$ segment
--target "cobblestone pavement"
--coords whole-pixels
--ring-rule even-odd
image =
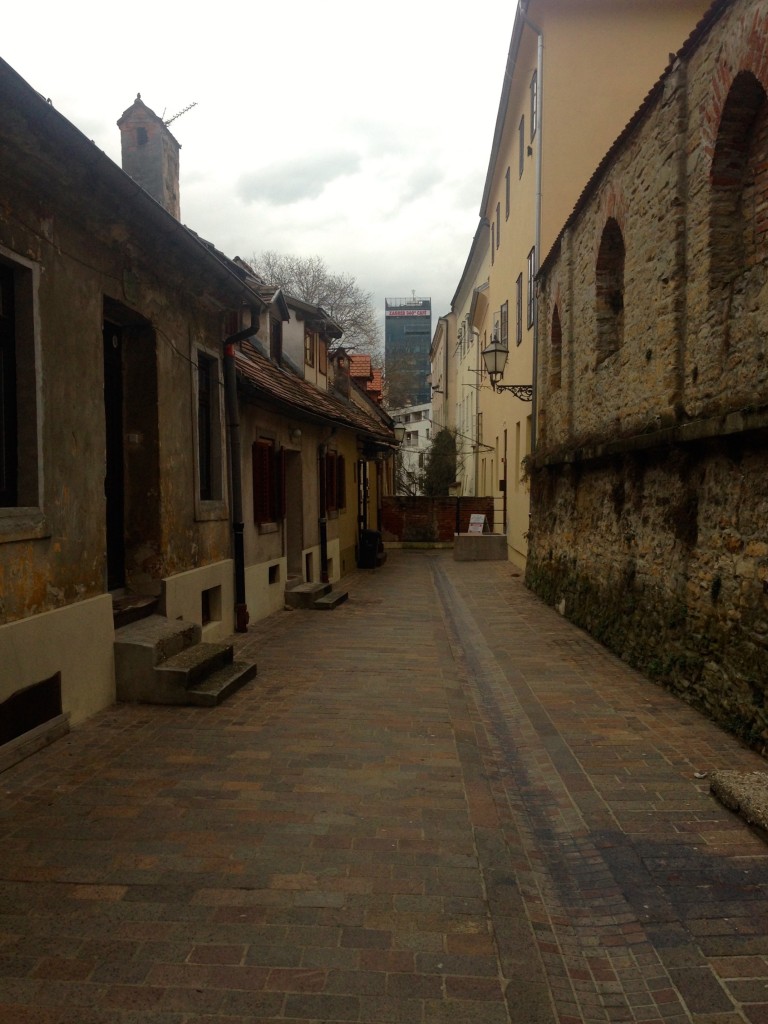
[[[259,662],[259,676],[219,709],[115,706],[0,777],[0,1024],[234,1024],[363,1021],[402,1024],[558,1024],[641,1021],[651,1024],[768,1024],[768,844],[711,797],[703,773],[720,767],[761,768],[764,762],[681,703],[634,673],[528,593],[507,563],[455,563],[448,552],[393,553],[382,570],[352,576],[350,601],[333,612],[285,611],[252,628],[236,645]]]

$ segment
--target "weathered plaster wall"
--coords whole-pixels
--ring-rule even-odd
[[[192,299],[199,283],[185,253],[147,229],[140,212],[149,199],[137,193],[134,204],[122,205],[104,182],[76,160],[66,161],[62,141],[35,120],[12,114],[0,154],[0,181],[13,182],[12,192],[0,188],[0,242],[6,258],[29,260],[36,268],[37,413],[40,419],[41,489],[37,496],[37,528],[13,530],[16,511],[3,510],[0,550],[0,621],[9,622],[105,592],[105,435],[102,330],[105,298],[118,304],[136,336],[126,338],[125,390],[126,496],[129,574],[154,580],[229,556],[229,531],[226,502],[206,522],[195,515],[194,396],[190,362],[198,344],[217,348],[221,333],[220,314]]]
[[[226,476],[217,502],[197,501],[195,360],[198,346],[220,358],[222,309],[240,305],[241,288],[206,257],[201,246],[42,100],[5,68],[0,75],[3,144],[0,148],[0,260],[17,278],[16,344],[20,447],[18,505],[0,509],[0,700],[59,673],[63,711],[79,722],[114,700],[112,601],[107,592],[105,363],[102,332],[106,318],[117,326],[123,354],[126,575],[129,583],[159,592],[164,581],[172,581],[173,600],[199,619],[207,566],[227,590],[219,569],[231,555]]]
[[[765,345],[768,331],[768,11],[755,0],[737,1],[673,70],[599,176],[543,268],[540,279],[539,446],[531,465],[532,514],[527,582],[538,593],[634,665],[667,685],[757,746],[768,745],[768,465],[768,376]]]

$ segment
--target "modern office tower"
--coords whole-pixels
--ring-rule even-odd
[[[413,296],[409,298],[385,298],[385,371],[389,407],[397,407],[427,403],[431,401],[431,390],[429,382],[430,366],[430,349],[432,333],[431,318],[431,298]]]

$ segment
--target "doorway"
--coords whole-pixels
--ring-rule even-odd
[[[156,340],[152,326],[138,314],[105,296],[103,326],[103,359],[106,463],[104,472],[106,556],[106,586],[109,591],[128,589],[141,593],[158,593],[164,570],[161,525],[161,492],[159,457],[159,415]]]
[[[125,534],[125,496],[123,418],[123,341],[121,327],[105,321],[103,331],[104,373],[104,393],[106,444],[106,462],[104,483],[106,504],[106,562],[107,590],[112,591],[124,588],[126,583]]]

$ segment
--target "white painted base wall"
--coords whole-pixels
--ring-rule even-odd
[[[284,595],[287,576],[286,558],[279,558],[247,567],[245,571],[246,602],[248,609],[250,622],[254,623],[284,608]],[[277,566],[277,580],[273,583],[269,583],[269,571],[272,566]]]
[[[115,702],[114,654],[114,635],[111,595],[102,596],[0,626],[0,702],[18,691],[61,672],[62,709],[75,725]]]
[[[209,565],[179,573],[162,580],[164,614],[171,619],[179,619],[202,626],[203,632],[202,639],[207,642],[221,642],[234,632],[234,564],[231,558]],[[204,590],[216,590],[216,607],[212,607],[214,619],[203,626],[202,619],[202,594]]]
[[[246,567],[245,571],[246,599],[250,622],[255,623],[284,608],[285,604],[284,596],[287,578],[287,560],[282,557]],[[339,539],[333,539],[328,541],[329,580],[332,584],[341,578],[341,560]],[[311,555],[313,578],[310,582],[320,582],[320,549],[318,545],[302,550],[302,567],[306,566],[306,556]],[[269,582],[270,568],[277,566],[277,580],[273,583]]]

